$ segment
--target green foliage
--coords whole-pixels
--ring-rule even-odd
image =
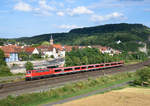
[[[0,40],[0,46],[3,46],[4,44],[4,42]]]
[[[19,55],[19,59],[23,61],[35,60],[40,59],[41,59],[41,53],[39,54],[35,54],[29,55],[28,53],[24,52],[20,52]]]
[[[41,58],[41,54],[32,54],[30,58],[30,60],[42,59]]]
[[[36,47],[40,46],[40,44],[32,44],[32,47]]]
[[[11,73],[9,67],[5,65],[0,65],[0,76],[9,76],[13,74]]]
[[[43,41],[41,45],[48,46],[50,45],[50,42],[46,41],[44,41],[44,43]]]
[[[0,48],[0,67],[2,65],[6,66],[5,58],[4,53]]]
[[[136,84],[138,84],[142,86],[146,85],[150,85],[150,68],[143,68],[145,69],[138,70],[136,73],[137,77],[138,76],[136,80],[133,82]]]
[[[54,55],[51,55],[51,58],[54,58]]]
[[[147,55],[143,53],[139,52],[131,54],[129,54],[126,52],[124,52],[118,55],[111,56],[108,54],[104,54],[100,53],[100,51],[98,49],[94,48],[85,48],[83,49],[74,49],[70,52],[68,52],[66,53],[65,62],[66,66],[75,66],[82,65],[93,64],[97,64],[106,62],[110,62],[124,60],[125,62],[129,60],[145,60],[147,57]]]
[[[28,61],[29,62],[26,62],[25,66],[26,70],[33,70],[33,64],[32,63]]]
[[[20,52],[19,55],[19,59],[23,61],[25,61],[29,60],[29,55],[25,52]]]
[[[0,48],[0,76],[8,76],[13,74],[11,73],[9,68],[6,63],[4,59],[5,59],[4,53]]]

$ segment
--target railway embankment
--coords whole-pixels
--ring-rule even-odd
[[[25,74],[23,75],[22,73],[21,75],[17,75],[9,76],[0,77],[0,83],[11,83],[12,82],[24,80],[25,76]]]
[[[17,106],[18,105],[27,106],[32,105],[30,106],[41,104],[48,102],[55,102],[59,100],[75,96],[83,94],[94,91],[100,89],[106,88],[119,84],[125,83],[129,81],[134,80],[136,76],[135,73],[122,73],[118,74],[112,75],[107,76],[99,77],[95,79],[93,79],[89,78],[88,80],[76,82],[77,83],[67,84],[63,86],[58,88],[52,89],[48,91],[37,93],[25,94],[18,96],[8,96],[7,98],[0,100],[0,105],[5,105],[5,106],[9,105],[13,105]]]

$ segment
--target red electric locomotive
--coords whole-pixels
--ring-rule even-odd
[[[74,73],[76,72],[87,71],[100,69],[114,67],[121,66],[125,63],[122,61],[118,62],[114,62],[106,63],[98,64],[84,65],[80,66],[64,67],[52,68],[42,69],[34,70],[30,70],[26,72],[26,80],[30,80],[40,78],[48,77],[61,74]]]

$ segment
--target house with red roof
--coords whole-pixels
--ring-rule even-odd
[[[29,54],[29,55],[34,54],[39,54],[40,53],[38,49],[34,47],[26,46],[28,47],[24,47],[23,50],[25,52]]]
[[[41,53],[43,58],[44,56],[44,58],[54,56],[55,59],[57,56],[56,51],[57,50],[50,45],[51,46],[40,45],[42,46],[38,46],[37,48]]]
[[[1,46],[0,49],[4,51],[5,59],[6,62],[10,62],[19,61],[18,53],[21,51],[21,46],[11,45],[7,45],[5,46]]]

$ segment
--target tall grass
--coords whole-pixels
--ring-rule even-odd
[[[66,98],[67,97],[72,96],[76,94],[80,94],[85,91],[90,89],[97,88],[95,87],[99,88],[107,84],[113,83],[117,81],[128,79],[134,78],[135,76],[135,74],[133,73],[120,73],[122,74],[118,74],[109,76],[100,77],[95,79],[89,78],[88,80],[84,81],[80,81],[75,83],[64,85],[63,87],[52,89],[48,91],[45,91],[38,93],[24,94],[16,97],[14,96],[8,96],[7,98],[0,100],[0,106],[27,106],[35,104],[40,104],[47,101],[54,101]]]

